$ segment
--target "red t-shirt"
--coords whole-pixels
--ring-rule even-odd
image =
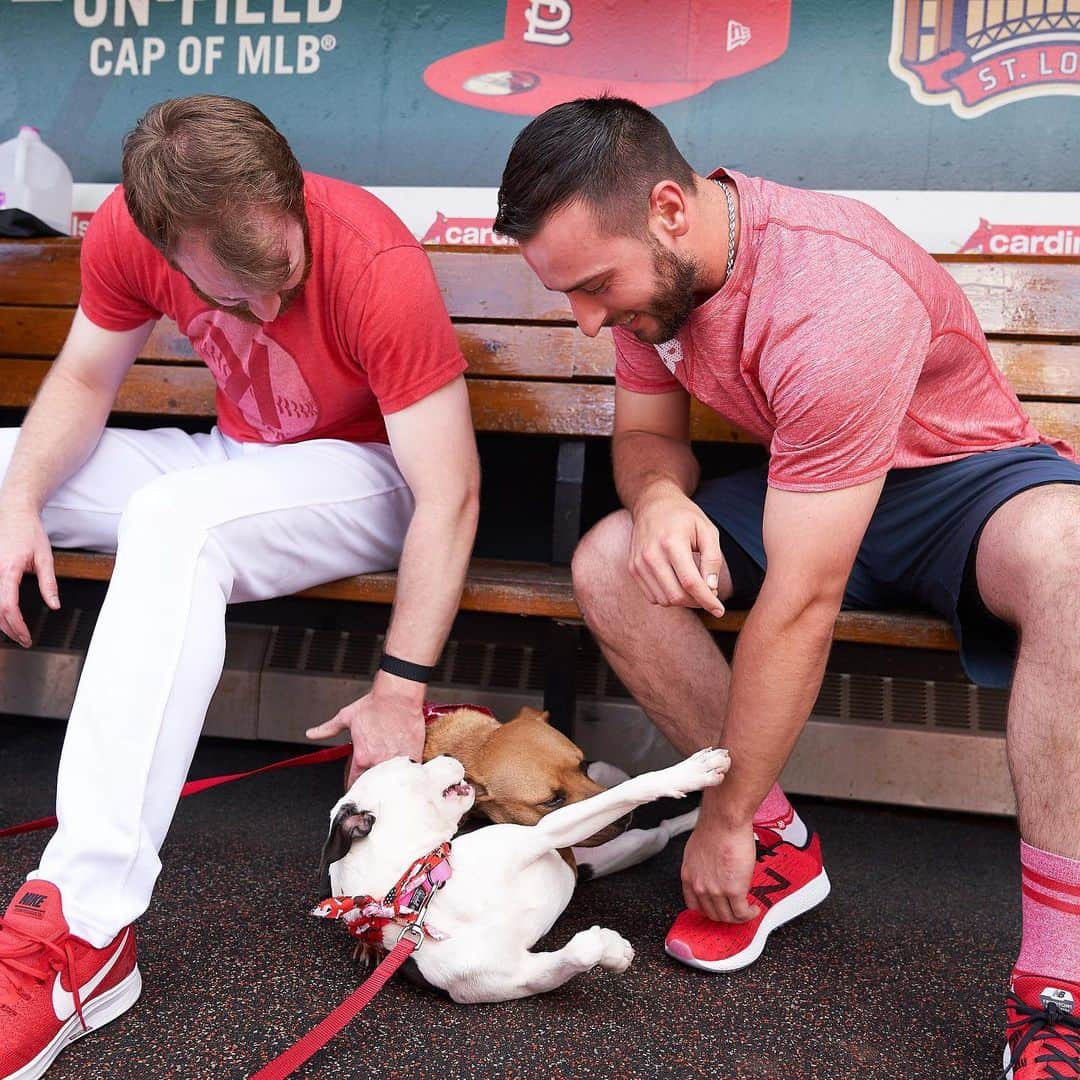
[[[239,441],[277,443],[326,438],[363,442],[388,442],[382,416],[405,408],[457,377],[466,367],[425,252],[389,208],[364,190],[347,183],[307,172],[305,194],[312,262],[309,278],[290,308],[268,324],[256,325],[214,308],[197,296],[187,281],[137,230],[118,187],[94,215],[81,248],[82,309],[92,322],[108,330],[127,331],[166,314],[173,319],[214,375],[219,428]]]
[[[673,340],[658,346],[644,345],[625,329],[614,328],[617,384],[640,393],[666,393],[680,386],[770,449],[769,485],[788,491],[828,491],[867,482],[893,468],[921,467],[950,461],[978,452],[1045,442],[1072,460],[1080,460],[1068,444],[1039,435],[994,362],[971,305],[952,277],[915,243],[869,206],[851,199],[791,188],[728,171],[739,192],[741,215],[740,241],[732,275],[719,291],[694,310],[688,323]]]

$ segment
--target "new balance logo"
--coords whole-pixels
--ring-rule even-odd
[[[524,12],[528,27],[523,36],[527,42],[556,46],[567,45],[571,40],[571,34],[566,28],[572,19],[572,9],[569,0],[549,0],[545,3],[540,0],[532,0]]]
[[[751,38],[751,31],[749,27],[731,18],[728,22],[727,33],[727,51],[731,51],[750,42]]]
[[[782,892],[791,886],[791,882],[770,868],[764,871],[764,875],[770,879],[774,884],[760,884],[751,888],[750,895],[756,899],[767,909],[771,908],[775,902],[771,894]]]
[[[46,900],[45,894],[39,894],[32,892],[26,892],[17,902],[18,907],[25,907],[37,910],[42,908]]]

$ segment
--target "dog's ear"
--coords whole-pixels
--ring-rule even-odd
[[[470,776],[465,777],[469,784],[473,787],[474,793],[474,806],[487,801],[490,797],[488,790],[484,784],[476,780]]]
[[[370,811],[360,810],[352,803],[347,803],[340,808],[333,821],[323,848],[319,872],[320,880],[325,886],[324,896],[330,895],[329,866],[342,858],[347,854],[355,840],[364,838],[369,835],[377,819]]]

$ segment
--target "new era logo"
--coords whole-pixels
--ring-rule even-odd
[[[37,910],[41,909],[46,900],[45,894],[39,894],[31,892],[27,892],[17,901],[19,907],[26,907]]]
[[[733,19],[728,21],[727,32],[727,51],[731,51],[750,42],[751,38],[751,31],[749,27]]]

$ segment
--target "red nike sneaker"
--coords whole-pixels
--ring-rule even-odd
[[[60,1052],[71,1042],[118,1017],[138,1000],[142,987],[132,926],[126,927],[106,948],[98,949],[71,934],[63,914],[59,890],[51,883],[33,879],[22,886],[0,921],[0,1080],[35,1080],[43,1075]]]
[[[1073,1080],[1080,1077],[1080,984],[1053,977],[1039,976],[1014,970],[1009,991],[1006,997],[1006,1025],[1007,1041],[1004,1053],[1002,1077],[1006,1080]]]
[[[801,848],[771,830],[755,826],[757,858],[749,895],[758,902],[759,915],[746,923],[716,923],[697,911],[685,910],[679,915],[667,935],[665,949],[670,956],[690,966],[713,972],[729,972],[748,966],[760,956],[770,932],[821,903],[830,892],[830,883],[823,867],[819,837],[813,833]]]

